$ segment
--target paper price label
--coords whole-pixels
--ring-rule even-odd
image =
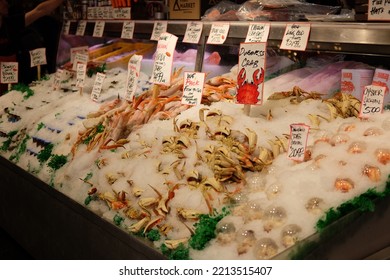
[[[88,51],[89,47],[87,46],[82,46],[78,47],[75,47],[70,49],[70,60],[73,64],[75,56],[78,53],[88,54]]]
[[[264,24],[256,23],[250,23],[245,41],[246,42],[267,42],[269,34],[270,28],[270,24],[268,23],[262,23]]]
[[[76,30],[76,34],[74,35],[80,36],[84,36],[86,28],[87,22],[84,20],[80,21],[79,22]]]
[[[60,69],[58,69],[55,74],[54,77],[53,85],[53,89],[56,90],[60,89],[60,86],[61,80],[64,70]]]
[[[376,20],[389,21],[390,19],[390,1],[386,0],[369,0],[368,3],[368,20]]]
[[[106,21],[96,21],[95,24],[93,33],[93,37],[102,37],[104,32],[105,22]]]
[[[287,24],[280,48],[282,49],[293,50],[303,51],[306,49],[310,33],[310,28],[311,28],[310,24],[300,23],[294,23],[290,24]]]
[[[152,34],[150,40],[158,41],[159,40],[161,35],[167,31],[167,22],[165,21],[155,21],[154,24]]]
[[[84,53],[76,53],[73,61],[72,70],[76,71],[78,66],[76,65],[81,64],[85,64],[87,65],[89,59],[89,55]]]
[[[370,115],[381,114],[383,110],[383,104],[386,88],[382,86],[369,85],[364,88],[364,93],[363,91],[362,99],[361,108],[359,116],[363,118],[368,118]]]
[[[1,71],[1,80],[0,82],[4,84],[18,83],[18,62],[2,62],[0,63]]]
[[[188,43],[198,44],[202,33],[203,27],[203,23],[201,22],[190,22],[188,23],[187,24],[186,31],[183,40],[183,42]]]
[[[134,21],[127,21],[123,22],[122,32],[121,34],[121,38],[126,39],[133,39],[134,29],[135,25]]]
[[[128,64],[128,73],[126,87],[126,92],[125,99],[129,101],[132,101],[136,91],[138,83],[139,76],[140,74],[141,62],[143,58],[141,55],[133,55],[129,61]]]
[[[201,103],[203,89],[205,77],[205,73],[197,72],[185,72],[184,75],[184,81],[183,92],[182,101],[181,99],[182,104],[191,105],[200,105]]]
[[[229,23],[213,23],[211,27],[207,42],[207,44],[223,44],[227,38],[230,27]]]
[[[92,90],[91,94],[91,98],[93,101],[97,101],[99,98],[101,94],[101,92],[103,85],[104,80],[106,76],[105,74],[101,73],[97,73],[96,76],[94,84]]]
[[[46,48],[40,48],[30,51],[31,68],[39,65],[43,65],[47,64],[46,57]]]
[[[76,84],[76,87],[80,87],[80,88],[84,87],[84,83],[86,74],[86,68],[87,70],[86,64],[78,63],[77,66]]]
[[[170,85],[173,60],[173,56],[175,49],[178,37],[166,32],[161,35],[157,45],[157,49],[154,63],[152,73],[152,82],[156,84],[166,85]]]
[[[287,154],[288,158],[294,160],[299,161],[303,161],[304,159],[306,150],[308,135],[310,128],[308,125],[302,124],[291,124],[290,127],[290,137],[288,149]]]
[[[236,99],[237,103],[242,104],[261,104],[263,97],[264,80],[265,72],[266,47],[266,43],[240,43],[239,57],[237,83],[237,90]]]
[[[63,29],[63,34],[68,35],[69,35],[70,28],[71,22],[68,20],[64,22]]]

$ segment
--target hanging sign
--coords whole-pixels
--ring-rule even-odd
[[[79,22],[76,30],[76,34],[74,35],[80,36],[84,36],[86,28],[87,22],[88,21],[82,20],[80,21]]]
[[[181,103],[187,105],[200,105],[201,103],[203,89],[205,77],[205,73],[197,72],[185,72],[184,75],[184,79],[183,94],[182,98]]]
[[[156,84],[166,85],[170,85],[173,60],[173,55],[175,50],[178,37],[172,34],[166,32],[161,35],[157,45],[157,47],[155,59],[152,72],[152,82]]]
[[[245,41],[246,42],[267,42],[269,34],[270,28],[270,24],[268,23],[250,23]]]
[[[280,48],[281,49],[294,50],[303,51],[306,49],[310,33],[310,24],[304,23],[290,23],[292,24],[287,24]]]
[[[64,23],[63,28],[63,34],[68,35],[69,35],[70,28],[71,22],[68,20],[67,19]]]
[[[192,21],[187,23],[186,31],[184,36],[183,41],[185,43],[189,43],[198,44],[202,33],[203,27],[203,23],[201,22],[196,22]]]
[[[229,23],[213,23],[211,27],[207,42],[207,44],[223,44],[227,38],[230,27]]]
[[[121,38],[126,39],[133,39],[134,29],[135,25],[134,21],[124,21],[123,24],[121,36]]]
[[[291,124],[290,127],[290,137],[287,154],[288,158],[292,160],[298,161],[302,161],[304,160],[307,143],[308,135],[310,128],[308,125],[297,123],[299,124]]]
[[[3,84],[7,84],[18,83],[18,62],[2,62],[0,63],[1,71],[1,80],[0,82]]]
[[[129,101],[132,101],[137,88],[139,76],[140,74],[141,62],[144,56],[140,55],[133,55],[130,59],[128,63],[128,73],[126,86],[126,90],[125,99]]]
[[[102,37],[104,32],[105,22],[106,21],[96,21],[95,24],[93,33],[93,37]]]
[[[240,45],[239,56],[237,84],[237,92],[236,99],[237,103],[244,104],[261,104],[263,100],[263,94],[265,70],[266,48],[266,43],[241,43]]]
[[[101,94],[101,91],[103,86],[103,82],[106,76],[105,74],[101,73],[97,73],[96,76],[94,84],[92,90],[91,94],[91,98],[93,101],[97,101],[99,98]]]
[[[374,20],[389,21],[390,19],[390,1],[386,0],[372,0],[368,1],[368,20]]]
[[[154,24],[152,34],[150,40],[154,40],[157,41],[159,40],[161,35],[167,31],[167,22],[165,21],[155,21]]]
[[[383,110],[383,104],[386,88],[381,86],[369,85],[364,88],[364,91],[362,97],[361,109],[360,112],[359,117],[366,118],[368,118],[370,115],[381,114]]]

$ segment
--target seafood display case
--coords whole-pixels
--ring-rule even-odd
[[[50,185],[37,178],[31,170],[26,170],[4,157],[0,157],[0,173],[4,181],[1,187],[0,206],[0,226],[16,239],[34,258],[41,259],[163,259],[168,258],[152,247],[152,242],[124,231],[112,222],[96,214]],[[274,70],[266,75],[266,79],[277,73],[296,69],[297,64],[301,65],[316,57],[341,55],[346,60],[354,60],[386,68],[390,68],[390,29],[387,24],[377,23],[344,23],[312,22],[309,41],[305,51],[288,51],[279,49],[287,22],[271,22],[267,48],[269,68]],[[390,227],[388,221],[390,216],[389,197],[373,199],[376,205],[375,211],[362,212],[355,210],[332,223],[323,230],[305,238],[291,247],[274,256],[275,259],[389,259]],[[69,62],[69,48],[88,45],[90,54],[94,53],[92,62],[98,65],[105,63],[114,69],[119,66],[126,69],[129,56],[136,53],[144,55],[143,73],[151,74],[156,43],[150,40],[154,21],[135,21],[134,39],[130,40],[120,39],[122,28],[122,21],[106,21],[103,38],[92,37],[95,21],[87,21],[85,36],[76,36],[77,21],[71,21],[69,34],[61,36],[58,53],[59,68]],[[221,75],[230,71],[237,64],[239,44],[244,41],[249,26],[248,22],[229,22],[230,27],[228,37],[223,45],[210,45],[206,43],[212,23],[204,22],[201,39],[198,45],[180,43],[185,33],[187,21],[167,21],[167,31],[179,37],[177,46],[178,54],[185,53],[193,55],[193,59],[185,61],[174,61],[174,67],[192,71],[202,71],[208,73],[208,78]],[[214,53],[218,55],[218,63],[208,63],[207,58]],[[118,60],[109,60],[115,56]]]

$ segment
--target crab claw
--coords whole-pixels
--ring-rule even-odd
[[[239,73],[237,79],[237,83],[238,87],[241,87],[245,81],[246,77],[246,75],[245,68],[242,68]]]
[[[255,85],[259,85],[259,84],[263,83],[264,79],[264,70],[265,69],[261,68],[261,73],[260,70],[260,69],[255,70],[253,74],[253,81]],[[258,73],[260,72],[260,74]]]

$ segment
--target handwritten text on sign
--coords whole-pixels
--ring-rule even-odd
[[[88,64],[89,57],[88,53],[76,53],[74,58],[73,63],[72,70],[77,71],[77,65],[81,63],[82,64]]]
[[[213,23],[210,30],[209,37],[208,36],[207,44],[223,44],[227,38],[230,27],[229,23]]]
[[[57,69],[57,70],[54,76],[53,87],[54,90],[58,90],[60,88],[61,80],[61,79],[63,75],[64,70],[61,69]]]
[[[266,43],[240,43],[238,71],[239,69],[237,80],[237,93],[236,97],[237,103],[244,104],[261,104],[262,100],[263,93],[265,69],[266,47]]]
[[[309,37],[310,31],[310,24],[298,23],[300,24],[294,23],[290,24],[287,24],[280,48],[282,49],[303,51],[306,49]]]
[[[200,39],[203,27],[203,23],[201,22],[188,22],[187,25],[186,31],[183,40],[183,42],[188,43],[198,44],[198,43]]]
[[[166,85],[170,85],[172,65],[173,63],[173,56],[175,49],[178,37],[166,32],[161,35],[157,45],[157,47],[155,59],[152,72],[152,82],[156,84]]]
[[[290,138],[287,155],[289,159],[295,160],[298,161],[302,161],[304,160],[307,142],[309,130],[311,128],[307,125],[303,124],[291,124],[290,127]]]
[[[365,87],[364,90],[362,98],[361,110],[359,116],[364,118],[365,117],[369,117],[369,115],[379,114],[382,113],[383,107],[384,96],[385,94],[386,88],[381,86],[370,85]]]
[[[105,21],[96,21],[95,24],[93,33],[93,37],[102,37],[104,32],[105,25]]]
[[[270,27],[270,23],[258,24],[251,23],[249,26],[245,42],[267,42],[269,34]]]
[[[68,35],[70,30],[70,26],[71,22],[68,20],[67,19],[64,23],[63,28],[63,34]]]
[[[199,105],[201,102],[203,88],[205,76],[205,73],[197,72],[185,72],[184,75],[184,84],[183,91],[182,104],[191,105]]]
[[[125,21],[123,24],[122,32],[121,34],[121,38],[126,39],[132,39],[133,37],[135,24],[134,21]]]
[[[388,0],[369,0],[368,3],[368,20],[380,20],[389,21],[390,19],[390,1]]]
[[[129,101],[133,101],[132,100],[137,88],[139,76],[140,74],[141,62],[143,58],[141,55],[133,55],[129,61],[128,64],[128,74],[127,79],[126,90],[125,99]]]
[[[97,101],[99,98],[101,94],[101,91],[103,86],[103,82],[106,76],[105,74],[101,73],[97,73],[96,76],[95,80],[91,94],[91,98],[93,101]]]
[[[1,80],[0,82],[4,84],[18,83],[18,62],[1,62]]]
[[[75,47],[70,49],[70,60],[73,64],[75,56],[78,53],[88,54],[89,47],[87,46],[81,46],[79,47]]]
[[[46,48],[40,48],[30,51],[31,67],[47,64],[46,57]]]
[[[155,21],[154,24],[152,34],[150,40],[154,40],[157,41],[159,40],[161,35],[167,31],[167,22],[165,21]]]
[[[76,31],[76,34],[74,35],[80,36],[84,36],[85,31],[87,23],[85,20],[81,20],[83,21],[79,21]]]
[[[84,83],[86,74],[86,66],[88,65],[80,63],[78,65],[77,63],[77,68],[76,83],[76,87],[80,87],[80,88],[84,87]]]

